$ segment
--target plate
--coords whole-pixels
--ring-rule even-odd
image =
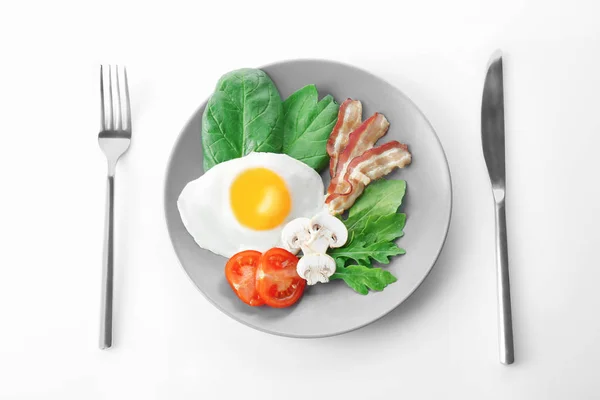
[[[405,234],[397,243],[408,253],[393,258],[388,268],[399,280],[381,292],[372,292],[366,296],[359,295],[340,281],[316,285],[307,289],[302,299],[293,307],[282,309],[246,306],[234,294],[225,279],[224,270],[226,259],[201,248],[196,244],[183,225],[176,205],[179,194],[186,184],[202,175],[201,119],[206,102],[196,111],[182,131],[173,149],[166,175],[165,208],[168,231],[176,253],[184,269],[193,282],[210,302],[229,316],[249,326],[268,333],[293,337],[321,337],[337,335],[365,326],[387,314],[409,297],[426,277],[435,263],[445,241],[450,222],[452,197],[450,172],[443,149],[434,130],[423,114],[411,100],[398,89],[374,75],[358,68],[337,62],[320,60],[295,60],[281,62],[261,67],[274,81],[283,99],[306,84],[316,84],[320,95],[332,94],[339,103],[349,97],[362,101],[364,119],[377,111],[383,113],[390,122],[389,131],[382,141],[397,140],[407,144],[413,156],[412,165],[388,175],[388,179],[406,179],[407,191],[401,210],[407,214]]]

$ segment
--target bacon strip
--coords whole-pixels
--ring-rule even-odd
[[[330,174],[332,178],[334,177],[337,165],[339,155],[346,146],[348,140],[349,134],[361,125],[362,115],[362,104],[359,100],[346,99],[340,107],[337,121],[327,142],[327,151],[330,157]]]
[[[375,148],[368,150],[363,154],[353,159],[349,164],[343,180],[348,184],[349,190],[344,193],[335,193],[328,196],[326,200],[329,211],[332,215],[340,214],[351,207],[364,190],[365,186],[374,180],[379,179],[388,174],[395,168],[402,168],[411,163],[412,158],[407,146],[397,141],[392,141]]]
[[[348,167],[351,161],[373,147],[379,138],[385,135],[389,127],[389,123],[383,114],[376,113],[365,121],[355,130],[350,133],[347,144],[339,156],[336,172],[331,181],[327,191],[329,195],[336,193],[343,193],[349,190],[347,183],[344,178]]]

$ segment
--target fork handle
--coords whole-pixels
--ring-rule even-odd
[[[101,316],[100,329],[100,340],[99,345],[101,349],[109,349],[112,345],[112,325],[113,303],[114,248],[114,186],[115,180],[114,173],[109,173],[107,181],[107,192],[104,247],[103,260],[102,285]]]
[[[514,361],[514,353],[511,302],[509,275],[508,254],[506,220],[505,205],[504,197],[496,201],[495,213],[496,219],[496,236],[497,276],[498,308],[498,322],[500,346],[500,352],[499,356],[501,364],[512,364]]]

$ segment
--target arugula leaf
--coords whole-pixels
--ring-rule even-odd
[[[368,295],[369,289],[375,291],[381,291],[388,285],[397,281],[397,278],[393,276],[390,272],[379,268],[372,268],[362,265],[351,265],[346,267],[338,264],[336,271],[329,279],[332,280],[344,280],[348,286],[357,292],[363,295]]]
[[[369,217],[380,217],[396,213],[402,202],[406,189],[406,182],[402,180],[379,180],[368,185],[363,193],[349,210],[348,218],[344,222],[347,228],[356,232],[362,232],[364,229]]]
[[[241,157],[255,151],[280,153],[283,145],[283,104],[277,89],[272,81],[266,73],[258,69],[245,69],[231,71],[220,78],[215,91],[209,100],[204,111],[202,122],[202,141],[204,158],[203,165],[205,171],[222,162]]]
[[[366,222],[363,229],[357,234],[365,243],[374,243],[378,241],[392,241],[404,235],[403,229],[404,229],[406,221],[406,214],[400,213],[391,214],[382,216],[373,215],[369,217]]]
[[[339,248],[332,249],[329,253],[336,261],[336,272],[330,279],[340,279],[357,292],[366,295],[370,290],[381,291],[388,285],[398,280],[388,271],[378,268],[372,268],[373,261],[388,265],[389,258],[396,255],[405,254],[405,250],[398,247],[394,241],[404,234],[403,229],[406,222],[406,214],[396,213],[400,206],[406,190],[406,182],[399,180],[379,180],[368,186],[349,211],[347,220],[342,219],[349,232],[349,240],[346,245]]]
[[[326,143],[337,120],[339,107],[331,95],[326,96],[318,102],[318,93],[315,85],[307,85],[294,93],[284,101],[283,106],[284,113],[283,136],[283,153],[303,162],[318,171],[322,169],[327,165],[329,158],[326,149]]]
[[[362,265],[371,266],[371,259],[383,264],[389,264],[389,257],[397,255],[405,254],[405,250],[398,247],[394,242],[386,241],[376,242],[368,245],[361,241],[356,240],[348,245],[340,248],[334,249],[329,252],[329,255],[335,259],[340,258],[348,260],[349,258]]]
[[[371,266],[373,261],[385,264],[389,264],[389,258],[396,255],[405,254],[405,250],[398,247],[394,242],[398,238],[404,235],[403,229],[406,221],[406,215],[397,213],[405,193],[406,187],[405,181],[399,180],[379,180],[366,187],[362,195],[349,210],[348,218],[343,221],[348,230],[350,239],[343,247],[332,249],[329,253],[334,259],[351,260],[361,265]]]

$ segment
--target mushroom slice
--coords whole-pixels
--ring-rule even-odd
[[[305,243],[310,240],[310,224],[311,222],[309,218],[298,218],[289,222],[282,231],[281,240],[284,248],[293,254],[297,254]]]
[[[306,280],[308,285],[313,285],[317,283],[325,283],[329,282],[329,277],[335,273],[336,267],[334,259],[330,256],[326,254],[305,254],[299,261],[296,268],[298,275]]]
[[[323,243],[326,242],[326,248],[322,251],[316,251],[319,253],[325,253],[327,248],[328,247],[335,248],[343,246],[346,242],[348,238],[348,232],[346,227],[341,220],[327,212],[321,212],[313,217],[310,221],[310,229],[311,241]],[[318,248],[321,250],[322,246]]]
[[[302,244],[301,248],[304,254],[325,254],[329,246],[330,242],[326,233],[326,229],[320,225],[316,224],[310,224],[309,231],[309,238]]]

